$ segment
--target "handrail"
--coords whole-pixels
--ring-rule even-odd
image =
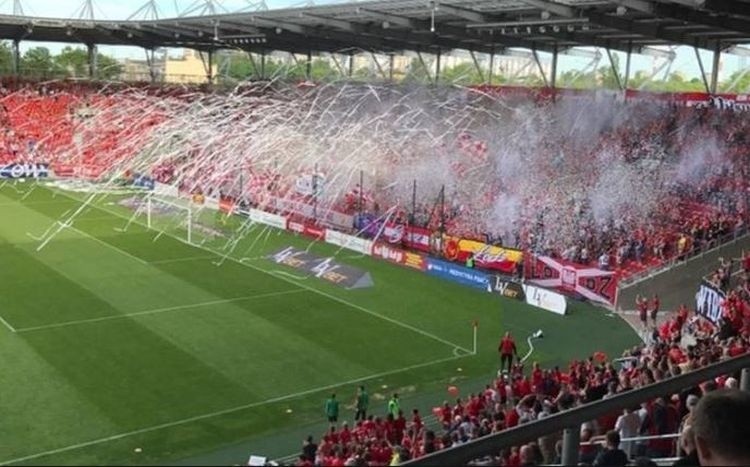
[[[619,280],[618,286],[621,290],[626,289],[638,283],[647,278],[653,277],[669,270],[680,264],[686,264],[691,261],[719,248],[727,246],[749,234],[750,232],[747,227],[742,227],[731,232],[717,239],[715,243],[705,246],[695,246],[683,254],[683,259],[676,255],[665,261],[662,265],[632,274]]]
[[[642,402],[681,391],[723,374],[734,373],[746,368],[750,368],[750,354],[745,354],[641,388],[619,394],[610,398],[592,403],[494,434],[457,446],[436,452],[405,463],[403,465],[425,466],[442,465],[461,465],[508,447],[520,445],[546,435],[575,427],[576,429],[585,422],[638,405]]]

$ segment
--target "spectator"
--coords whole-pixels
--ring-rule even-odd
[[[694,411],[692,427],[695,438],[695,444],[697,453],[701,466],[745,466],[750,465],[750,409],[750,393],[738,390],[724,389],[710,392],[701,399]]]
[[[620,449],[620,436],[616,431],[612,430],[606,433],[606,442],[605,449],[598,454],[593,464],[594,466],[621,467],[625,467],[628,463],[628,456],[624,451]]]
[[[339,403],[336,399],[336,395],[332,394],[330,398],[326,400],[325,407],[325,412],[329,423],[335,423],[338,421],[339,409]]]

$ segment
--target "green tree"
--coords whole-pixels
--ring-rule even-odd
[[[104,80],[112,80],[117,78],[123,73],[123,66],[114,58],[104,54],[97,53],[97,78]]]
[[[750,89],[750,71],[746,69],[740,69],[731,74],[726,80],[721,82],[719,88],[721,91],[738,93],[747,93]]]
[[[49,50],[45,47],[35,47],[26,51],[21,59],[20,67],[22,75],[46,79],[45,78],[60,76],[61,72]]]
[[[13,55],[11,47],[9,43],[5,41],[0,41],[0,74],[6,75],[7,74],[11,74],[13,70]]]
[[[443,69],[440,78],[443,83],[462,85],[474,85],[483,83],[483,79],[472,62],[464,62],[448,68]],[[483,74],[486,74],[486,70],[483,70]]]
[[[431,79],[421,61],[417,58],[413,58],[409,64],[403,79],[403,82],[408,83],[429,83]]]
[[[57,69],[62,70],[67,77],[88,77],[89,69],[88,50],[78,47],[74,48],[70,46],[65,46],[59,54],[52,58]]]

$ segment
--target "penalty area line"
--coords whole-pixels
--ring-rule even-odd
[[[197,249],[205,251],[216,255],[270,276],[289,283],[350,307],[377,318],[398,326],[404,328],[448,346],[452,349],[457,348],[469,354],[473,352],[462,346],[416,327],[373,311],[344,299],[328,293],[324,292],[306,284],[302,284],[295,280],[279,275],[255,265],[248,261],[243,261],[234,257],[227,255],[208,247],[191,243],[165,232],[166,236]],[[117,217],[124,218],[124,216],[116,212],[95,204],[93,205],[96,209],[113,215]],[[142,221],[135,220],[134,223],[145,226]],[[68,193],[60,192],[64,196],[73,199]]]
[[[0,315],[0,322],[9,330],[13,333],[17,333],[17,330],[11,325]]]
[[[147,433],[195,422],[275,403],[282,402],[305,396],[363,382],[370,380],[443,363],[464,358],[470,355],[448,357],[366,376],[298,392],[226,409],[157,425],[84,442],[8,460],[0,461],[0,466],[14,464],[97,445]]]
[[[58,328],[81,324],[123,319],[140,316],[157,314],[167,312],[220,305],[248,301],[265,298],[302,293],[307,291],[303,289],[295,289],[277,292],[272,292],[241,297],[215,300],[203,302],[160,308],[129,313],[77,320],[38,326],[22,328],[13,331],[23,333],[42,330]]]

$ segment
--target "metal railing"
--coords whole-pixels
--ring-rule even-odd
[[[553,433],[563,432],[563,449],[562,464],[567,465],[576,465],[578,461],[578,449],[580,442],[580,427],[583,423],[638,405],[643,402],[684,390],[721,375],[741,372],[740,388],[750,392],[750,354],[745,354],[638,389],[622,393],[610,398],[585,405],[507,430],[474,440],[465,444],[436,452],[408,462],[403,465],[462,465],[485,456],[495,454],[503,449],[523,444]]]
[[[731,244],[748,235],[748,228],[734,229],[734,231],[718,239],[714,242],[708,245],[699,247],[695,247],[682,255],[672,257],[660,266],[652,268],[627,276],[619,281],[619,287],[621,290],[632,286],[642,281],[653,277],[672,269],[678,265],[684,265],[695,259],[701,258],[706,254],[717,249]]]

